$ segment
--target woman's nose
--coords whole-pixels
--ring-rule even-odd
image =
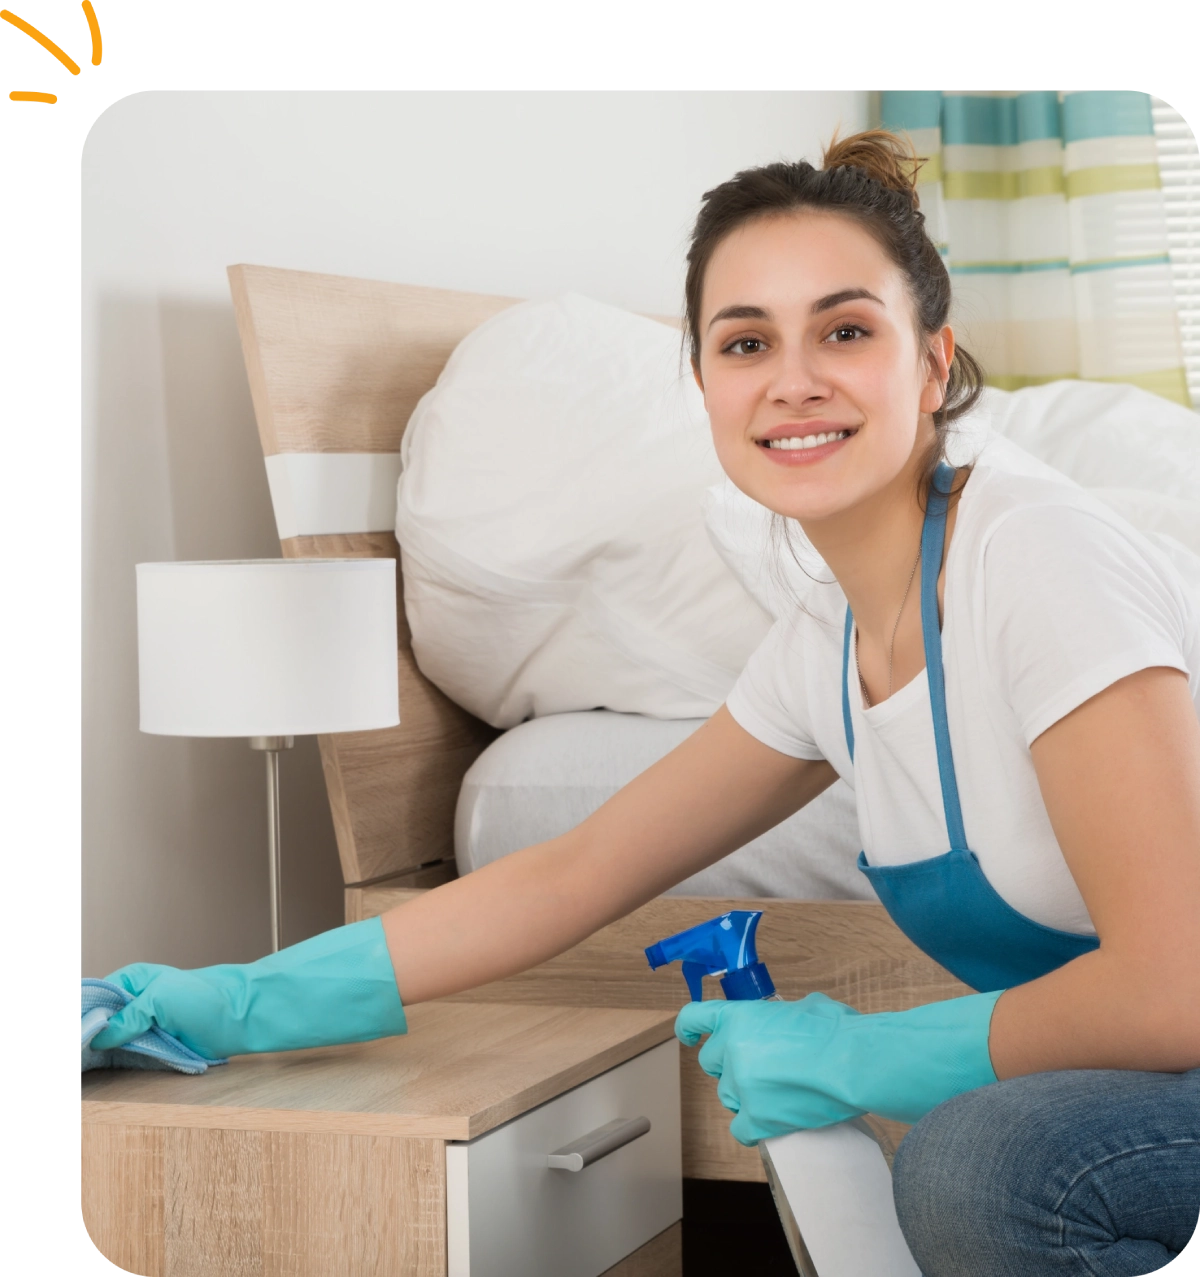
[[[779,357],[774,364],[766,390],[768,396],[772,401],[794,407],[830,398],[831,390],[828,381],[822,374],[818,361],[814,360],[809,353],[802,350],[786,348],[780,351]]]

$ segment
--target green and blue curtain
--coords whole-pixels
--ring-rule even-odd
[[[962,341],[983,363],[990,383],[1006,390],[1068,377],[1132,383],[1190,407],[1168,249],[1167,228],[1149,95],[1135,92],[999,93],[882,92],[880,108],[882,127],[909,135],[925,163],[917,186],[930,231],[947,260],[955,291],[954,325]]]

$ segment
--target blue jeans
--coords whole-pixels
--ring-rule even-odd
[[[1128,1277],[1158,1271],[1183,1249],[1195,1230],[1200,1206],[1200,1069],[1181,1074],[1104,1070],[1052,1072],[1011,1079],[959,1095],[927,1114],[901,1142],[894,1164],[894,1195],[902,1230],[924,1277]]]

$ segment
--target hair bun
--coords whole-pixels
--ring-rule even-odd
[[[916,210],[919,206],[916,184],[917,176],[926,160],[917,155],[909,139],[884,130],[868,130],[839,139],[835,133],[823,154],[822,167],[825,172],[845,167],[858,168],[885,187],[906,195]]]

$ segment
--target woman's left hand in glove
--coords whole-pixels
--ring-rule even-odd
[[[900,1012],[865,1014],[816,992],[796,1002],[715,1000],[689,1003],[679,1014],[674,1031],[683,1043],[694,1046],[704,1034],[711,1035],[698,1054],[701,1068],[718,1079],[718,1097],[736,1115],[729,1127],[734,1138],[747,1145],[791,1131],[831,1125],[868,1112],[911,1124],[951,1096],[997,1081],[988,1052],[989,1021],[999,992],[950,999]]]

